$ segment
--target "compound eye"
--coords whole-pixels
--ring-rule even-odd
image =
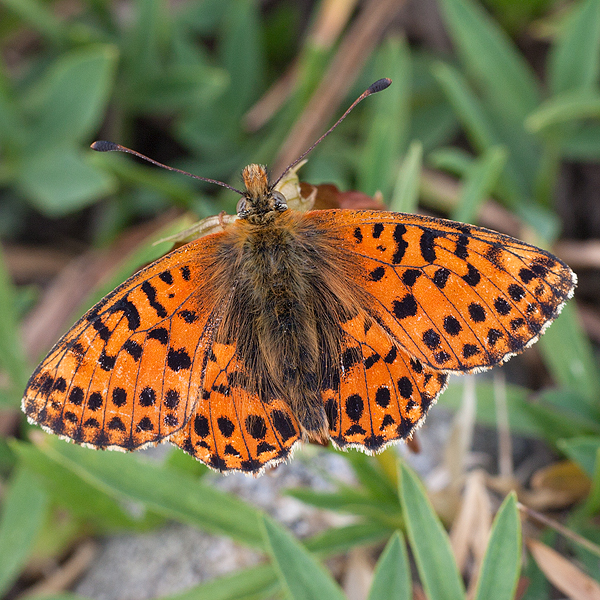
[[[274,205],[277,210],[283,211],[287,209],[287,203],[286,199],[283,194],[277,191],[273,191],[272,196],[274,201]]]
[[[240,214],[246,212],[247,210],[247,200],[245,197],[241,197],[237,204],[236,208],[236,212],[240,217]]]

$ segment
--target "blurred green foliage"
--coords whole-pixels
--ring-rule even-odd
[[[108,244],[129,224],[176,204],[204,217],[235,206],[233,195],[134,162],[130,157],[95,155],[86,147],[98,135],[204,176],[238,183],[230,177],[248,162],[272,162],[282,139],[325,72],[334,51],[300,46],[301,16],[296,3],[280,2],[264,15],[255,0],[191,0],[172,7],[162,0],[138,0],[127,3],[126,18],[108,1],[86,0],[74,18],[59,18],[52,3],[39,0],[0,0],[0,40],[19,57],[0,71],[0,233],[8,237],[26,236],[32,214],[48,222],[94,208],[88,234],[94,244]],[[313,152],[301,178],[312,183],[329,182],[371,194],[381,190],[394,209],[413,210],[424,187],[423,164],[458,176],[465,185],[452,217],[475,222],[481,204],[490,194],[532,227],[545,245],[561,233],[552,200],[561,161],[597,161],[600,157],[600,0],[575,1],[557,27],[541,80],[504,29],[474,0],[439,0],[439,8],[457,54],[445,56],[412,47],[394,30],[385,36],[352,88],[351,99],[377,78],[391,76],[395,85],[357,109],[338,131]],[[318,561],[360,545],[388,542],[375,573],[370,598],[409,597],[412,586],[407,556],[407,540],[423,587],[431,600],[466,597],[444,530],[415,475],[403,464],[398,475],[386,462],[351,451],[346,456],[360,484],[325,493],[299,488],[288,493],[307,504],[355,516],[355,522],[300,542],[251,505],[203,484],[204,468],[179,452],[161,466],[141,462],[137,456],[94,452],[50,438],[42,446],[31,443],[25,439],[0,441],[0,474],[6,483],[0,518],[0,593],[9,590],[31,553],[58,553],[82,533],[148,529],[170,518],[228,536],[268,555],[270,562],[203,585],[175,598],[343,598],[343,593]],[[570,515],[569,526],[587,538],[600,543],[600,531],[593,521],[600,509],[600,377],[596,358],[571,304],[540,341],[542,358],[556,385],[532,398],[529,390],[514,384],[507,389],[511,430],[543,439],[582,467],[593,482],[589,500]],[[513,598],[520,569],[520,524],[514,496],[509,495],[496,516],[477,588],[477,598]],[[18,322],[19,291],[14,289],[0,259],[0,364],[8,382],[0,391],[0,405],[16,409],[30,367],[20,349]],[[300,62],[295,92],[272,121],[255,134],[242,129],[243,116],[295,57]],[[548,9],[548,1],[514,2],[488,0],[496,16],[513,32]],[[478,387],[480,422],[496,424],[494,392],[485,382]],[[572,550],[599,582],[598,558],[576,546]],[[442,398],[443,404],[459,406],[459,389],[451,386]],[[145,507],[142,517],[135,517],[124,509],[124,499]],[[36,48],[19,51],[19,35],[36,39]],[[47,517],[59,509],[69,513],[67,526]],[[470,145],[452,145],[460,132]],[[135,260],[141,263],[150,251],[146,247]],[[90,305],[99,292],[90,290]]]

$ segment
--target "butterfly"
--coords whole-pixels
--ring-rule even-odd
[[[496,366],[535,342],[573,293],[577,276],[551,253],[484,228],[437,218],[373,210],[292,211],[285,196],[269,181],[265,167],[253,164],[242,170],[244,185],[235,220],[223,221],[218,230],[180,247],[135,274],[94,306],[64,335],[30,377],[22,406],[30,421],[62,437],[93,448],[133,450],[168,440],[215,470],[260,473],[266,467],[286,459],[300,440],[332,441],[336,447],[378,452],[391,443],[411,437],[443,390],[451,373],[472,373]],[[360,100],[390,85],[388,79],[375,82],[344,114],[337,125]],[[107,142],[96,142],[95,149],[134,152]]]

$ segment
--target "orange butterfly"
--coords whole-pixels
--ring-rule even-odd
[[[536,341],[573,293],[577,278],[569,268],[550,253],[504,235],[475,226],[415,215],[365,210],[294,211],[288,208],[286,198],[271,185],[263,166],[251,165],[242,171],[246,189],[238,205],[238,220],[224,223],[222,229],[179,248],[132,276],[85,314],[50,352],[31,377],[22,404],[28,418],[50,432],[95,448],[132,450],[168,440],[216,470],[255,473],[286,458],[299,440],[331,441],[339,448],[355,447],[378,453],[390,443],[411,436],[446,385],[449,374],[479,371],[497,365]],[[386,88],[391,80],[381,80],[372,85],[343,116],[364,97]],[[107,142],[96,142],[95,149],[132,151]]]

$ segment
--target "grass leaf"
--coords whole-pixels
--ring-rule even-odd
[[[398,175],[389,206],[390,211],[411,213],[415,212],[417,208],[422,165],[423,147],[421,141],[413,141],[409,147],[399,170]]]
[[[507,153],[505,149],[497,145],[488,150],[472,164],[463,182],[463,186],[458,205],[451,215],[451,219],[461,222],[471,223],[475,221],[480,207],[492,191],[506,163]]]
[[[44,149],[52,149],[57,156],[61,153],[55,147],[58,140],[67,147],[70,142],[78,144],[85,140],[99,127],[107,105],[112,87],[118,56],[116,48],[110,45],[98,45],[71,51],[56,61],[44,77],[28,94],[24,101],[25,108],[31,116],[35,133],[34,146],[36,154]]]
[[[592,405],[597,406],[597,399],[600,395],[600,375],[592,346],[581,325],[574,302],[570,301],[565,305],[560,315],[540,340],[538,346],[550,371],[557,382],[568,388],[579,391]]]
[[[486,600],[490,598],[497,600],[513,600],[521,568],[521,525],[516,496],[513,492],[506,497],[494,520],[489,540],[484,557],[477,586],[476,600]]]
[[[209,531],[222,534],[248,546],[262,548],[262,537],[259,524],[260,512],[234,496],[224,493],[185,474],[173,471],[145,462],[134,456],[115,452],[97,452],[55,439],[48,439],[42,449],[48,457],[71,470],[85,481],[118,499],[126,498],[143,503],[149,509],[161,515],[197,526]]]
[[[46,495],[39,487],[32,475],[27,470],[18,469],[6,490],[0,520],[0,595],[4,593],[17,577],[43,524],[46,505]]]
[[[372,584],[369,593],[368,600],[386,600],[407,599],[412,597],[412,585],[410,567],[404,537],[398,530],[389,540],[377,563]]]
[[[587,90],[595,88],[598,78],[600,66],[600,2],[596,0],[587,0],[575,8],[551,49],[548,61],[549,82],[552,96],[573,90]]]
[[[410,51],[407,43],[403,38],[388,38],[376,56],[375,65],[375,72],[391,78],[394,82],[386,92],[371,98],[366,111],[368,116],[364,121],[368,128],[368,136],[358,164],[358,189],[365,193],[372,195],[378,191],[382,192],[385,198],[389,197],[398,158],[405,148],[410,121],[411,69]]]
[[[426,494],[415,473],[402,461],[400,468],[400,494],[407,533],[425,593],[430,600],[465,600],[465,591],[451,548],[449,539]]]
[[[514,44],[502,29],[485,11],[481,5],[469,0],[442,0],[440,4],[448,30],[466,68],[475,79],[488,100],[505,120],[511,122],[521,122],[539,103],[540,93],[535,75]]]
[[[289,533],[281,526],[264,515],[263,522],[264,540],[283,586],[287,589],[290,598],[294,600],[344,600],[345,596],[337,584],[323,566]]]

